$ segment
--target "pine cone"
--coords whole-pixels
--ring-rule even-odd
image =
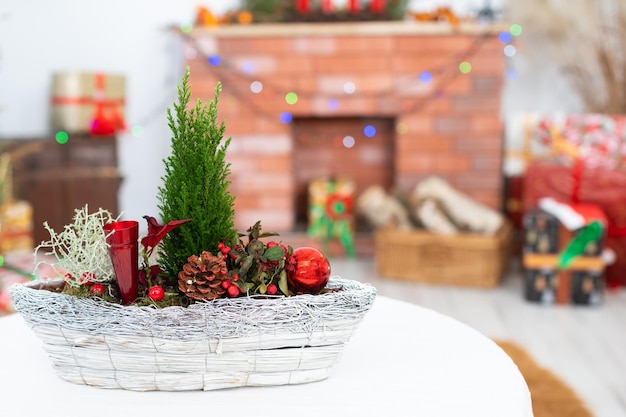
[[[180,291],[188,297],[197,300],[209,300],[221,297],[227,291],[222,287],[222,282],[227,276],[227,269],[225,261],[221,258],[213,255],[209,252],[203,251],[199,257],[195,255],[190,256],[178,275],[178,284]]]

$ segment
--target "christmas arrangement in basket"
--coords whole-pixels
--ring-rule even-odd
[[[371,285],[331,276],[330,262],[321,251],[310,247],[293,248],[276,238],[277,234],[264,232],[260,221],[241,234],[234,229],[234,198],[229,192],[229,164],[224,161],[230,139],[224,140],[224,123],[217,123],[217,107],[221,86],[218,82],[213,100],[191,106],[188,68],[178,89],[178,101],[167,114],[172,133],[171,154],[165,160],[165,171],[158,192],[160,222],[146,214],[147,234],[139,239],[139,221],[122,219],[105,210],[76,209],[73,222],[59,232],[45,225],[51,237],[36,248],[35,255],[44,251],[55,260],[50,265],[60,277],[13,285],[9,289],[13,304],[39,338],[60,376],[73,383],[132,390],[208,390],[233,387],[297,384],[326,379],[346,344],[374,302],[376,291]]]

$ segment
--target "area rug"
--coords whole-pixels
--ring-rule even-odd
[[[535,361],[525,350],[515,343],[506,341],[495,341],[512,359],[517,365],[527,384],[532,398],[534,417],[594,417],[577,393],[557,376],[550,371],[539,366]]]

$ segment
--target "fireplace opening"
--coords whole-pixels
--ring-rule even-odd
[[[355,187],[353,202],[368,186],[379,185],[389,190],[394,183],[394,165],[395,119],[380,117],[341,117],[323,118],[310,117],[306,118],[295,118],[292,123],[293,146],[293,171],[295,188],[294,199],[295,217],[296,221],[295,226],[296,231],[305,231],[309,223],[309,188],[312,182],[318,180],[345,180],[353,182]],[[365,220],[355,215],[355,233],[370,233],[372,230]]]

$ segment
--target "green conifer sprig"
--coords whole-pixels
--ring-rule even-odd
[[[178,102],[174,104],[173,110],[167,109],[168,123],[172,133],[170,156],[164,159],[165,169],[162,186],[158,188],[158,195],[160,215],[164,223],[178,219],[192,218],[193,220],[170,232],[163,240],[159,248],[159,264],[169,276],[175,277],[191,255],[197,255],[204,251],[214,252],[220,241],[231,241],[237,238],[237,232],[234,228],[234,198],[229,192],[229,184],[230,164],[225,161],[226,151],[232,138],[224,139],[225,124],[217,122],[219,97],[221,90],[221,82],[216,84],[214,99],[204,104],[199,98],[194,107],[189,108],[191,89],[189,82],[190,71],[188,66],[178,88]]]

